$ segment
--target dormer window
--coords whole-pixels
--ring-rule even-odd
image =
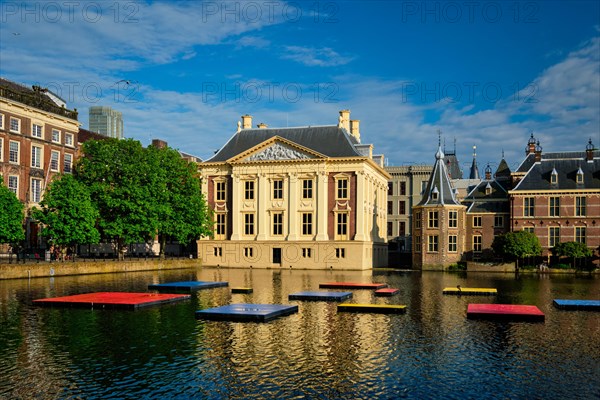
[[[577,184],[583,184],[584,180],[584,176],[583,172],[581,168],[579,168],[577,172],[576,179]]]
[[[435,187],[434,188],[432,192],[432,200],[438,200],[439,196],[439,192],[437,188],[437,186]]]
[[[555,168],[554,170],[554,167],[551,173],[550,181],[552,185],[556,185],[558,182],[558,174]]]
[[[488,182],[485,188],[485,191],[486,195],[490,195],[492,192],[492,188],[490,184],[488,183],[490,182]]]

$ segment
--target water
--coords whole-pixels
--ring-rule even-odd
[[[403,272],[392,273],[218,269],[182,270],[178,271],[79,276],[23,280],[0,281],[0,398],[15,399],[215,399],[232,398],[255,399],[421,399],[434,398],[457,399],[600,399],[600,312],[556,310],[552,305],[553,298],[600,299],[600,277],[552,276],[497,274],[466,274]],[[209,280],[228,281],[231,287],[254,287],[254,294],[230,294],[229,287],[198,291],[190,301],[130,311],[35,307],[30,303],[33,299],[98,291],[147,291],[147,284],[186,280]],[[318,290],[319,283],[329,281],[384,282],[401,290],[400,295],[380,299],[367,290],[354,291],[353,302],[407,304],[406,315],[336,313],[336,303],[287,301],[288,293],[305,290]],[[299,304],[299,313],[267,323],[241,323],[196,321],[193,311],[234,302]],[[534,304],[547,314],[545,323],[467,321],[466,304],[478,302]],[[464,287],[498,287],[499,296],[442,296],[442,288],[459,284]]]

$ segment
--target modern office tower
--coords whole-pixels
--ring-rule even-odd
[[[89,130],[110,137],[119,139],[123,139],[123,124],[122,113],[107,106],[93,106],[89,108]]]

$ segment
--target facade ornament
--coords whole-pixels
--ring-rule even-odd
[[[276,160],[288,160],[303,159],[307,159],[311,158],[306,154],[287,146],[285,146],[279,143],[275,143],[275,144],[258,153],[254,154],[247,158],[248,161]]]

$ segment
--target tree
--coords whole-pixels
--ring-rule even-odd
[[[575,242],[566,242],[555,245],[551,250],[554,255],[560,257],[567,257],[573,260],[571,265],[575,264],[576,259],[588,257],[592,256],[592,252],[585,243]],[[574,267],[577,268],[577,266]]]
[[[536,256],[541,254],[542,249],[538,238],[532,233],[525,231],[518,231],[514,232],[509,232],[495,237],[492,244],[492,248],[496,254],[506,257],[512,260],[516,260],[518,265],[518,260],[525,257]]]
[[[199,239],[201,235],[207,235],[211,233],[211,221],[209,209],[201,191],[201,182],[198,176],[196,165],[181,158],[179,152],[168,147],[160,148],[152,146],[147,149],[148,153],[148,160],[155,175],[153,195],[154,199],[154,205],[151,211],[157,214],[158,224],[158,235],[160,246],[160,255],[163,259],[167,237],[171,237],[182,244],[187,244],[194,240]]]
[[[98,243],[100,239],[99,233],[95,226],[99,215],[91,201],[89,192],[86,186],[79,182],[71,174],[63,174],[55,177],[45,192],[43,199],[40,203],[41,209],[32,210],[31,216],[43,224],[41,235],[48,238],[51,243],[60,247],[72,248],[78,244],[89,244]]]
[[[14,193],[4,186],[2,177],[0,174],[0,243],[6,243],[12,245],[13,247],[25,239],[25,235],[23,227],[23,223],[24,215],[23,211],[24,207],[22,203],[17,198]]]
[[[153,200],[152,193],[155,189],[155,178],[146,159],[145,151],[140,142],[130,139],[120,140],[112,139],[97,141],[88,141],[84,143],[83,148],[84,157],[80,158],[75,168],[76,178],[88,187],[92,201],[100,215],[98,227],[102,236],[115,244],[120,259],[123,258],[126,246],[130,244],[148,242],[156,234],[158,227],[158,214],[152,212]]]

